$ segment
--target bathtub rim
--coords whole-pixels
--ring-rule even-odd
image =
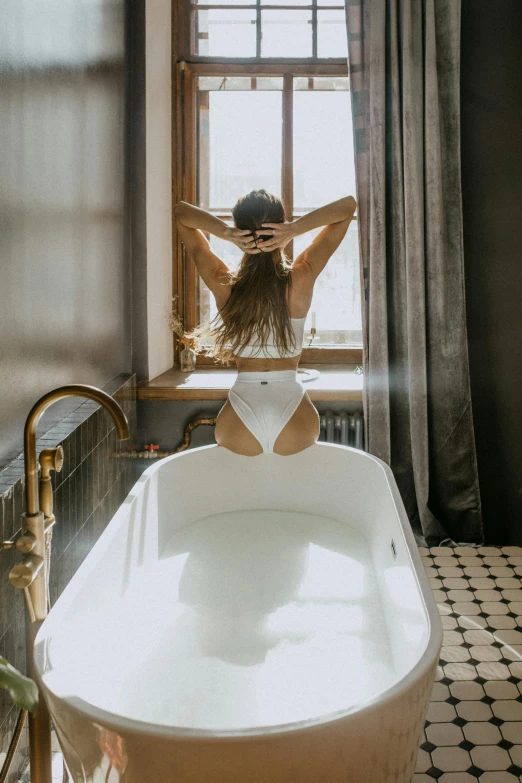
[[[127,717],[101,708],[77,696],[60,696],[50,689],[42,679],[39,648],[45,620],[36,636],[33,654],[35,678],[40,688],[54,700],[65,702],[73,711],[81,713],[93,723],[116,730],[164,738],[185,740],[242,739],[269,737],[316,728],[350,718],[363,712],[368,713],[395,699],[423,678],[427,671],[436,666],[442,644],[442,624],[403,503],[391,469],[387,464],[375,456],[354,448],[331,443],[315,443],[310,448],[319,447],[329,449],[347,450],[356,454],[357,458],[370,460],[377,464],[384,474],[388,488],[391,493],[399,523],[407,544],[408,557],[422,601],[427,623],[427,633],[426,644],[415,665],[395,683],[380,693],[364,701],[353,704],[349,707],[316,717],[282,724],[246,728],[212,729],[192,728],[159,724]],[[217,444],[211,444],[160,459],[143,472],[111,519],[120,511],[137,487],[142,491],[148,477],[153,475],[166,463],[204,450],[222,448]],[[85,560],[74,575],[73,579],[84,570]],[[266,459],[265,453],[247,459]],[[272,454],[270,458],[287,459],[282,455]]]

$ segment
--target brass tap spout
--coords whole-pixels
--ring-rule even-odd
[[[26,512],[28,517],[39,514],[38,481],[38,473],[36,449],[36,432],[39,420],[46,409],[56,401],[72,396],[77,396],[91,399],[106,408],[114,420],[119,440],[129,439],[129,429],[126,417],[118,403],[109,395],[96,387],[79,384],[74,384],[58,388],[44,395],[32,408],[27,418],[24,431],[25,488],[26,492]]]
[[[45,559],[46,536],[54,522],[52,511],[52,492],[50,480],[50,470],[61,470],[63,455],[61,448],[44,450],[41,455],[42,479],[42,492],[39,498],[38,475],[38,465],[36,449],[36,433],[39,420],[46,409],[53,403],[66,397],[77,396],[91,399],[105,407],[113,418],[117,429],[118,439],[123,440],[129,438],[129,429],[126,417],[119,405],[111,396],[95,387],[77,384],[61,387],[46,394],[33,406],[27,418],[24,431],[25,482],[26,502],[26,511],[23,515],[22,535],[16,547],[26,555],[24,562],[12,570],[10,578],[14,586],[27,588],[31,599],[31,606],[37,620],[42,620],[47,616],[46,579],[45,569],[40,568],[41,561]]]

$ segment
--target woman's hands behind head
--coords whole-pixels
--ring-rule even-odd
[[[290,222],[282,223],[263,223],[261,229],[254,232],[257,243],[257,248],[264,252],[270,252],[279,248],[282,249],[295,237],[294,223]]]
[[[256,254],[262,252],[256,248],[256,241],[250,230],[244,230],[233,227],[227,227],[224,238],[231,242],[239,248],[243,252],[249,254]]]
[[[239,229],[235,227],[227,227],[225,238],[234,244],[247,254],[255,254],[263,252],[271,252],[279,248],[283,249],[297,234],[294,223],[290,222],[282,223],[263,223],[260,229],[253,232],[249,230]]]

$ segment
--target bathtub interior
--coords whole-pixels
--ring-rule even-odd
[[[246,729],[314,718],[366,701],[399,681],[420,660],[429,638],[429,617],[417,578],[419,564],[411,533],[405,531],[385,472],[379,463],[361,452],[319,444],[294,457],[240,457],[218,447],[205,447],[155,464],[142,476],[53,609],[37,638],[36,659],[46,686],[59,697],[82,701],[117,715],[153,723],[211,730]],[[361,646],[360,625],[364,624],[365,646]],[[311,621],[316,633],[306,635]]]

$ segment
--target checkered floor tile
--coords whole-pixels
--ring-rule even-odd
[[[421,548],[420,552],[438,605],[444,629],[443,646],[413,783],[488,783],[514,783],[522,780],[522,547],[493,547]]]

